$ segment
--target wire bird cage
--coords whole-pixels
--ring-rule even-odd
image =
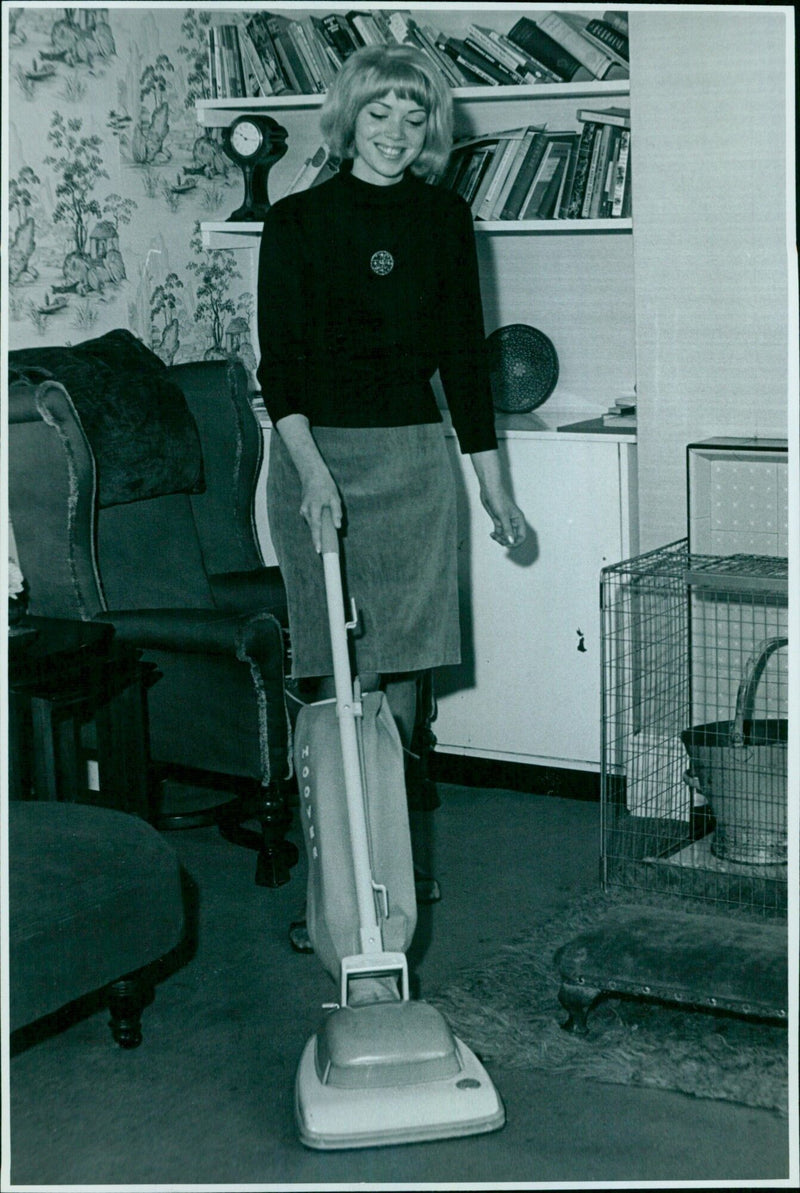
[[[751,916],[783,917],[787,904],[787,708],[788,570],[786,558],[744,554],[721,556],[691,554],[685,539],[604,569],[601,581],[602,627],[602,870],[604,887],[672,896],[718,911]]]

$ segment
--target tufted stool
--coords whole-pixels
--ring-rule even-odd
[[[151,826],[137,817],[105,808],[57,802],[11,800],[8,805],[9,885],[10,1030],[15,1031],[83,996],[102,990],[110,1010],[112,1035],[121,1047],[133,1048],[141,1042],[141,1012],[152,996],[153,964],[176,947],[184,935],[184,908],[180,869],[176,853]]]
[[[564,1029],[586,1033],[588,1011],[605,995],[630,996],[704,1010],[718,1010],[788,1023],[788,962],[786,922],[740,920],[731,915],[689,914],[678,908],[622,906],[611,909],[600,922],[560,948],[555,955],[562,981],[557,997],[569,1015]]]

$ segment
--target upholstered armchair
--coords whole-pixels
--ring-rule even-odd
[[[289,820],[288,783],[291,773],[290,729],[284,690],[286,604],[278,568],[265,568],[254,529],[254,496],[262,455],[262,434],[248,399],[244,368],[218,360],[167,368],[127,331],[117,331],[71,348],[23,349],[9,353],[9,512],[32,615],[111,621],[118,639],[141,650],[143,659],[155,663],[161,676],[149,691],[150,750],[157,775],[183,776],[202,786],[220,786],[232,796],[211,814],[229,838],[259,848],[257,881],[272,887],[286,881],[298,851],[283,839]],[[205,813],[171,817],[155,799],[154,820],[164,828],[208,823]],[[250,821],[260,821],[259,831],[244,827]]]

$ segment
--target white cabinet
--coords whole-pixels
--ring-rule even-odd
[[[530,523],[529,541],[516,551],[505,550],[489,539],[490,522],[479,501],[476,479],[468,459],[461,458],[454,439],[450,440],[459,489],[459,576],[462,622],[462,664],[437,671],[438,718],[434,726],[439,751],[577,769],[598,769],[600,758],[600,648],[599,569],[635,553],[635,443],[617,436],[500,431],[500,450],[510,469],[516,499]]]

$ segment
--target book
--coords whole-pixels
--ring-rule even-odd
[[[629,66],[629,44],[627,35],[621,33],[602,19],[595,18],[588,21],[583,31],[585,37],[600,47],[620,65]]]
[[[485,193],[482,205],[476,214],[476,218],[483,220],[490,220],[502,188],[519,148],[519,142],[524,136],[526,129],[520,129],[517,136],[508,137],[499,145],[495,155],[496,163],[490,185]]]
[[[483,204],[487,192],[492,182],[493,177],[498,165],[499,157],[498,147],[501,142],[496,142],[489,146],[490,153],[490,157],[478,188],[472,201],[471,206],[474,219]]]
[[[439,183],[443,188],[458,191],[461,182],[469,166],[470,160],[473,154],[481,149],[489,149],[489,157],[478,188],[473,198],[472,203],[473,209],[478,199],[478,195],[483,194],[488,185],[487,176],[491,174],[495,167],[495,157],[499,141],[495,139],[487,139],[483,142],[468,143],[452,152],[447,168]]]
[[[423,52],[451,86],[458,86],[463,85],[465,77],[455,64],[436,44],[437,32],[429,26],[421,25],[409,18],[408,23],[408,30],[414,44]]]
[[[490,29],[485,29],[486,34],[489,38],[511,54],[518,62],[518,69],[524,73],[528,82],[556,82],[563,81],[558,74],[547,68],[544,64],[510,40],[507,36]]]
[[[566,218],[577,166],[581,135],[576,132],[575,139],[566,168],[562,178],[553,213],[553,218],[562,219]]]
[[[479,150],[491,145],[496,147],[499,139],[497,135],[469,137],[461,139],[452,147],[447,167],[439,182],[445,189],[457,190],[461,179],[468,167],[472,155]]]
[[[454,37],[443,37],[437,41],[437,46],[460,66],[464,68],[480,82],[495,86],[510,82],[508,75],[502,72],[491,63],[462,40]]]
[[[309,44],[308,44],[305,30],[299,21],[289,21],[286,31],[295,48],[305,76],[303,83],[305,93],[321,93],[324,89],[323,82]]]
[[[602,20],[616,30],[626,36],[628,35],[629,24],[627,12],[620,10],[605,10],[602,15]]]
[[[637,401],[635,386],[631,393],[617,399],[602,416],[602,424],[608,427],[627,428],[636,427]]]
[[[600,126],[588,121],[583,127],[577,153],[577,159],[572,186],[564,218],[573,219],[580,218],[595,138]]]
[[[267,14],[267,26],[275,51],[278,64],[289,90],[301,95],[311,87],[309,81],[305,76],[298,56],[293,44],[286,31],[288,19],[271,14]]]
[[[338,70],[338,66],[334,66],[328,53],[327,41],[320,35],[317,25],[312,17],[305,17],[299,23],[304,31],[307,44],[314,60],[321,83],[321,90],[325,91],[332,82]]]
[[[472,154],[486,149],[490,150],[490,156],[478,190],[473,200],[473,207],[477,212],[476,204],[480,195],[482,197],[489,185],[490,177],[497,168],[500,158],[509,138],[521,137],[525,129],[520,129],[464,138],[456,142],[451,152],[447,168],[439,183],[444,189],[457,190],[468,168]]]
[[[524,155],[524,147],[527,136],[529,130],[524,129],[519,137],[515,139],[515,150],[510,155],[503,169],[495,199],[487,218],[491,220],[500,220],[516,178],[516,174],[522,163]]]
[[[613,183],[614,162],[619,142],[620,130],[614,126],[604,125],[602,129],[596,184],[593,193],[589,211],[589,217],[594,219],[603,218],[610,214],[611,200],[610,196]]]
[[[552,212],[558,187],[572,147],[568,141],[549,138],[546,147],[521,211],[521,219],[532,220],[549,218]]]
[[[629,136],[629,130],[615,129],[614,134],[613,154],[609,166],[609,170],[606,187],[606,194],[603,214],[605,218],[611,218],[613,214],[613,203],[617,180],[622,142],[624,132]]]
[[[350,24],[361,41],[363,45],[369,45],[382,44],[373,15],[367,12],[354,10],[347,13],[345,18]]]
[[[376,27],[384,45],[391,45],[393,40],[389,25],[389,11],[381,9],[375,9],[371,14]]]
[[[526,81],[524,76],[513,66],[509,64],[509,60],[499,56],[496,48],[489,38],[484,36],[476,26],[469,26],[465,40],[465,45],[495,68],[500,74],[506,84],[519,85]]]
[[[307,19],[313,27],[320,50],[326,57],[335,76],[343,64],[344,60],[332,43],[321,18],[311,14]]]
[[[513,72],[519,70],[521,58],[519,51],[515,53],[509,46],[503,46],[501,42],[492,37],[492,31],[476,24],[470,24],[467,29],[467,39],[481,46],[509,70]]]
[[[208,34],[213,44],[216,81],[216,98],[240,98],[246,96],[246,89],[244,72],[241,60],[237,25],[223,24],[216,27],[212,38],[212,26],[209,26]]]
[[[263,96],[273,95],[273,85],[247,28],[242,25],[239,30],[240,45],[245,66],[255,84],[252,94],[258,93]]]
[[[614,63],[613,59],[603,50],[583,36],[578,27],[569,20],[566,14],[550,11],[542,16],[538,23],[539,27],[566,50],[587,70],[597,79],[605,78]]]
[[[597,125],[593,142],[582,205],[580,214],[582,218],[589,218],[593,199],[597,185],[605,130],[606,134],[610,126]]]
[[[218,52],[216,42],[216,26],[209,26],[207,30],[207,36],[210,84],[211,94],[212,98],[220,98],[220,78],[219,80],[220,69],[218,61]]]
[[[352,27],[342,15],[334,13],[325,15],[320,19],[327,38],[343,62],[361,45]]]
[[[578,60],[528,17],[520,17],[506,36],[513,43],[519,46],[554,73],[562,81],[571,81],[584,69]]]
[[[637,419],[635,409],[633,413],[625,414],[607,412],[602,415],[603,426],[616,427],[620,429],[629,428],[636,428],[637,424]]]
[[[591,109],[583,108],[578,110],[577,117],[580,122],[591,121],[597,123],[610,124],[623,128],[630,129],[630,110],[618,107],[611,107],[604,109]]]
[[[615,169],[614,184],[612,195],[611,212],[612,217],[622,217],[626,194],[629,190],[630,135],[630,130],[622,130],[620,141],[620,146]]]
[[[561,204],[566,183],[576,157],[579,136],[577,132],[568,131],[563,133],[553,134],[553,150],[556,159],[550,182],[535,210],[524,218],[547,219],[556,218]]]
[[[454,87],[469,85],[469,79],[465,72],[443,51],[437,45],[438,32],[431,26],[426,24],[418,26],[419,32],[425,39],[430,48],[431,56],[440,68],[448,83]]]
[[[268,14],[261,12],[255,12],[246,23],[245,28],[255,49],[272,89],[273,94],[284,93],[289,89],[280,69],[274,45],[267,27]]]
[[[501,220],[518,219],[535,174],[547,144],[544,128],[531,126],[525,133],[514,166],[514,178],[498,216]]]
[[[458,192],[471,207],[475,196],[480,186],[483,176],[491,161],[492,153],[490,147],[486,146],[475,151],[470,155],[468,167],[458,187]]]

